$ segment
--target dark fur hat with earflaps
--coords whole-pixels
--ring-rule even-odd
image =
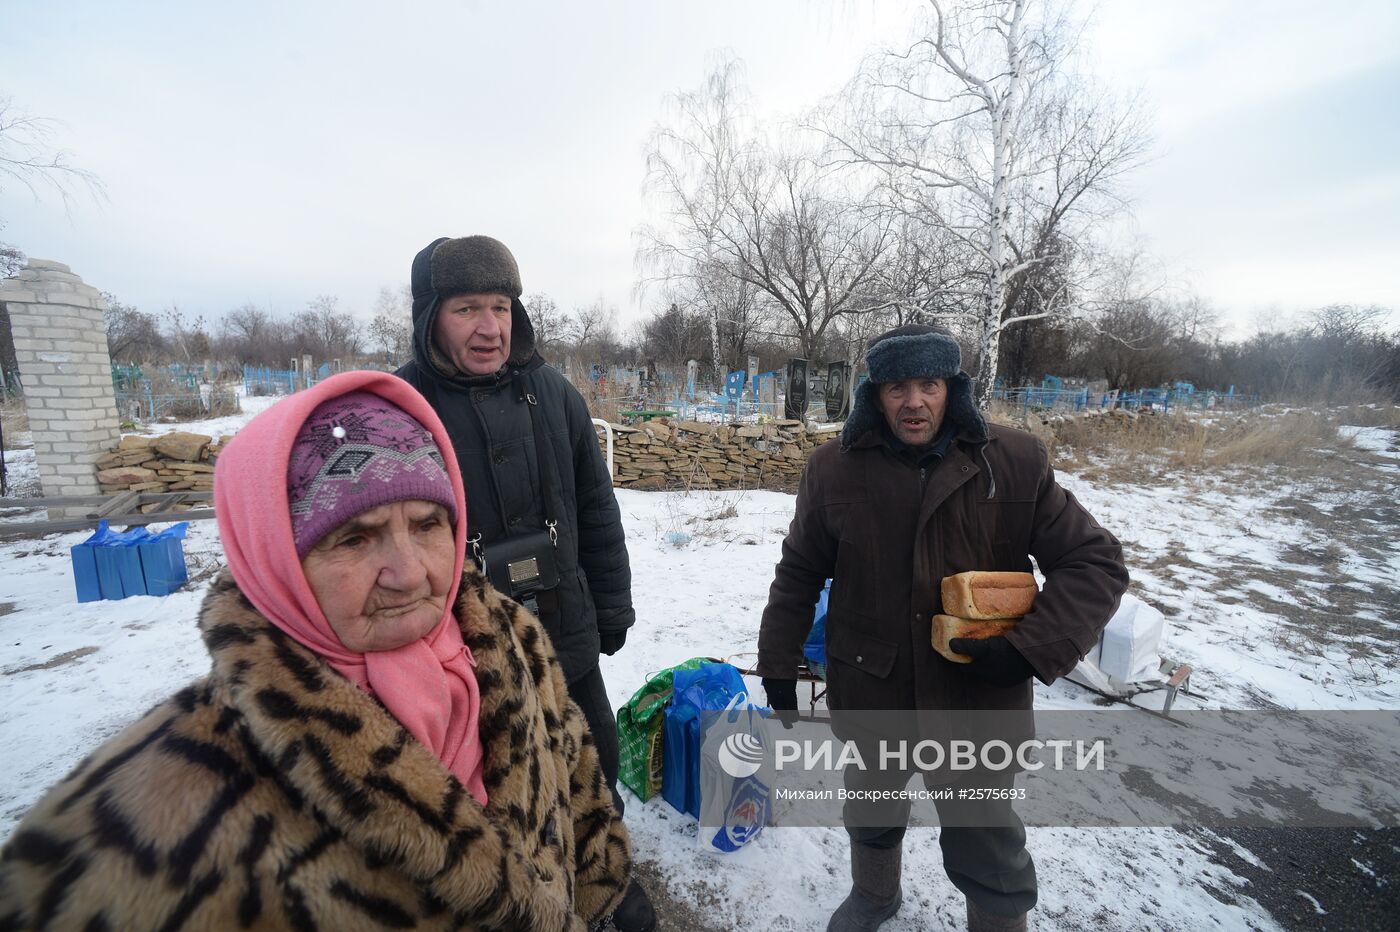
[[[430,283],[433,291],[442,297],[459,293],[499,293],[515,299],[520,297],[523,291],[519,269],[514,256],[504,244],[490,236],[474,235],[444,241],[432,252],[430,266]]]
[[[961,370],[961,349],[955,338],[945,330],[933,326],[912,324],[896,328],[874,338],[869,342],[866,355],[869,379],[857,389],[851,412],[841,432],[841,447],[847,448],[868,431],[879,426],[884,418],[878,399],[879,384],[919,378],[944,378],[949,386],[945,417],[962,433],[975,441],[987,438],[986,425],[972,398],[970,377]]]
[[[444,373],[451,374],[455,371],[432,341],[432,327],[439,303],[443,298],[462,293],[489,293],[504,294],[512,299],[512,321],[510,366],[524,366],[534,354],[535,342],[533,325],[520,298],[523,292],[522,280],[515,257],[501,241],[484,234],[457,238],[438,238],[420,251],[413,261],[411,275],[416,348],[419,356]]]

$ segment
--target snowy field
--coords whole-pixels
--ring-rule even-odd
[[[1344,473],[1171,476],[1157,471],[1136,481],[1089,484],[1068,473],[1059,478],[1125,545],[1136,593],[1167,614],[1164,656],[1193,665],[1193,694],[1179,698],[1177,708],[1400,709],[1400,518],[1395,500],[1400,471],[1396,431],[1349,427]],[[215,524],[194,524],[185,545],[197,583],[169,597],[77,604],[67,550],[87,532],[0,543],[0,813],[3,838],[40,794],[97,745],[209,666],[193,620],[207,580],[221,563]],[[1033,924],[1040,929],[1241,929],[1378,927],[1364,916],[1396,916],[1396,836],[1341,835],[1331,876],[1313,880],[1275,882],[1309,853],[1249,845],[1207,831],[1041,828],[1028,831],[1042,886]],[[628,535],[638,622],[621,654],[602,661],[614,707],[621,705],[651,672],[699,654],[750,662],[772,572],[793,507],[793,496],[771,492],[653,493],[622,490],[618,494]],[[673,811],[658,797],[645,805],[630,797],[627,818],[641,866],[664,906],[663,929],[820,929],[849,886],[846,836],[840,829],[770,828],[748,849],[729,857],[696,853],[694,821]],[[943,874],[935,830],[912,829],[906,841],[905,905],[886,930],[962,927],[962,899]],[[1068,682],[1036,689],[1039,709],[1099,708],[1095,696]],[[33,458],[7,453],[17,488],[32,482]],[[251,415],[178,427],[211,434],[231,431]],[[268,399],[247,399],[244,406],[261,408]]]

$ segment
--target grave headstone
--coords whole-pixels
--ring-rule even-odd
[[[804,420],[808,402],[808,361],[803,358],[791,358],[788,363],[785,405],[784,410],[786,418],[790,420]]]
[[[828,419],[833,422],[845,420],[850,411],[849,364],[845,362],[829,363],[825,389],[825,406]]]

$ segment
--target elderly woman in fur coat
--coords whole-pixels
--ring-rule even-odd
[[[248,424],[220,455],[216,473],[216,514],[229,568],[211,587],[198,617],[213,669],[97,750],[43,798],[12,835],[0,856],[0,928],[116,930],[448,928],[582,930],[603,919],[622,897],[631,867],[627,835],[612,805],[588,732],[567,691],[547,637],[534,618],[464,566],[466,525],[463,489],[451,445],[433,411],[406,383],[386,374],[359,372],[336,376],[269,409]]]

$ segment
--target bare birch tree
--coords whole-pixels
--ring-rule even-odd
[[[818,125],[834,144],[838,159],[880,169],[904,212],[959,239],[970,262],[965,283],[947,292],[965,300],[964,312],[975,325],[979,352],[978,403],[985,407],[994,387],[1002,331],[1015,323],[1054,316],[1073,304],[1066,276],[1027,276],[1039,265],[1053,260],[1059,247],[1118,203],[1115,182],[1143,158],[1147,141],[1136,107],[1120,104],[1066,71],[1072,47],[1072,27],[1049,0],[973,0],[955,5],[929,0],[927,20],[909,47],[871,57],[848,89],[848,119]],[[1026,288],[1053,281],[1059,289],[1018,303],[1035,311],[1015,314],[1018,278]]]
[[[744,157],[744,143],[740,141],[747,115],[742,62],[729,56],[720,60],[701,88],[673,96],[674,123],[655,129],[647,159],[647,190],[663,205],[661,227],[646,226],[639,230],[638,263],[656,272],[655,278],[688,292],[706,313],[709,325],[712,358],[720,364],[719,323],[724,311],[711,288],[719,261],[715,256],[720,227],[728,213],[737,189],[739,160]]]
[[[732,59],[720,65],[699,91],[678,95],[676,121],[655,131],[648,157],[647,191],[661,209],[662,221],[639,229],[638,263],[656,280],[685,285],[703,303],[711,321],[713,355],[718,365],[726,357],[719,345],[721,321],[738,319],[736,301],[750,307],[751,295],[731,286],[734,281],[748,285],[791,327],[804,355],[815,355],[832,323],[842,314],[860,313],[871,308],[870,292],[884,256],[894,245],[893,219],[885,212],[868,210],[869,196],[851,192],[810,158],[766,145],[744,117],[740,65]]]
[[[43,188],[58,194],[67,205],[72,187],[83,186],[95,197],[104,197],[104,188],[99,178],[92,172],[74,165],[69,152],[53,147],[53,136],[57,123],[50,119],[26,113],[18,109],[10,97],[0,97],[0,191],[4,191],[7,181],[19,182],[37,198]]]
[[[58,194],[66,206],[70,203],[71,189],[80,186],[85,187],[94,198],[103,199],[106,192],[101,181],[94,173],[73,164],[70,153],[52,145],[56,121],[26,113],[18,109],[10,97],[0,96],[0,193],[4,192],[9,183],[17,182],[27,188],[37,201],[42,188]],[[0,278],[8,277],[18,272],[25,262],[24,252],[12,245],[0,241]],[[6,226],[5,218],[0,215],[0,231]]]

